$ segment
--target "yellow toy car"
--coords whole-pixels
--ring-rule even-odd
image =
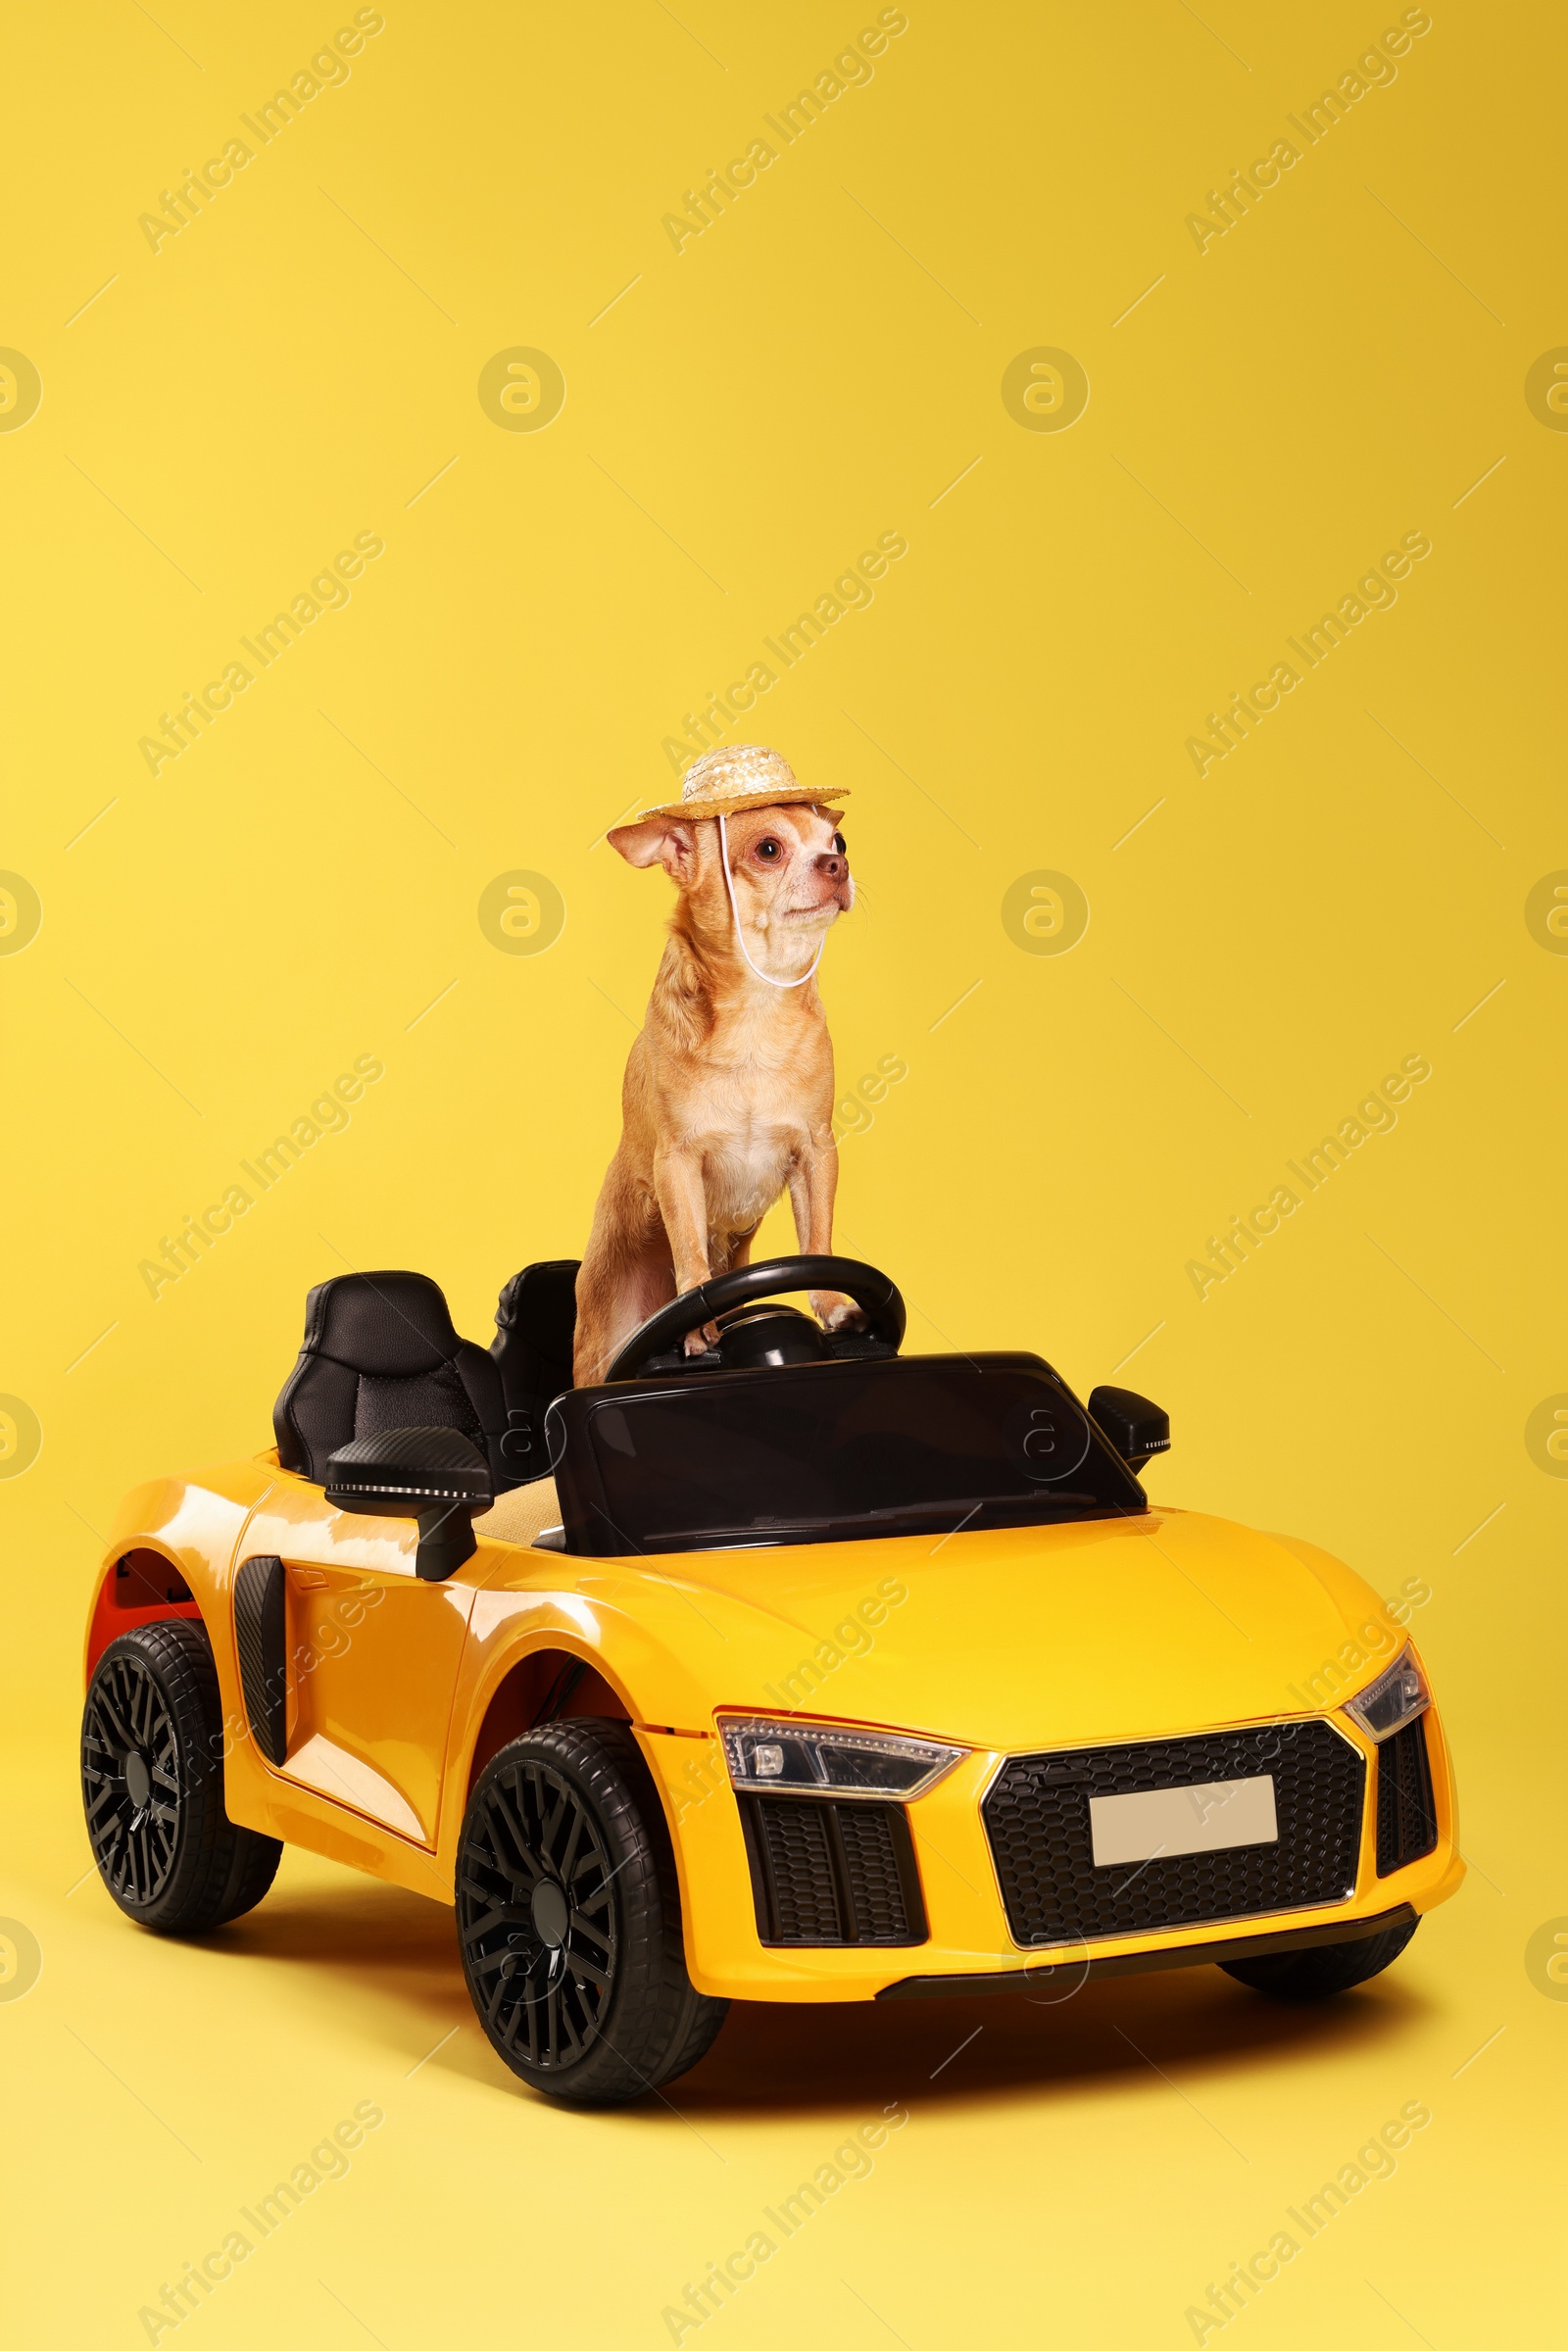
[[[515,2074],[559,2098],[610,2105],[673,2080],[710,2046],[731,1998],[833,2002],[1006,1989],[1055,1999],[1095,1976],[1213,1962],[1257,1989],[1298,1999],[1343,1990],[1381,1972],[1462,1879],[1448,1753],[1415,1650],[1361,1629],[1388,1623],[1366,1584],[1313,1546],[1149,1501],[1137,1473],[1170,1443],[1165,1415],[1130,1391],[1097,1388],[1087,1406],[1033,1353],[901,1355],[905,1306],[885,1274],[840,1257],[780,1259],[721,1276],[654,1314],[596,1388],[569,1388],[573,1265],[533,1265],[507,1286],[488,1351],[457,1337],[438,1287],[414,1273],[340,1276],[310,1293],[304,1347],[275,1407],[275,1450],[134,1491],[122,1507],[89,1616],[81,1766],[88,1834],[105,1886],[126,1915],[160,1932],[201,1935],[260,1901],[289,1841],[455,1906],[462,1965],[485,2033]],[[830,1336],[778,1296],[812,1289],[850,1294],[867,1327]],[[718,1347],[688,1357],[682,1335],[712,1320]]]

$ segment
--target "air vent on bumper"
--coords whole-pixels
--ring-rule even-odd
[[[900,1804],[744,1794],[739,1799],[753,1882],[760,1938],[767,1945],[916,1945],[929,1936],[906,1813]]]
[[[1423,1713],[1382,1742],[1377,1749],[1377,1875],[1383,1878],[1433,1851],[1438,1837],[1425,1731],[1426,1718]]]

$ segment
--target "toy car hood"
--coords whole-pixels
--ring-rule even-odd
[[[1355,1639],[1376,1602],[1358,1576],[1312,1546],[1201,1514],[1159,1508],[1133,1519],[954,1534],[927,1547],[905,1539],[723,1550],[661,1561],[606,1560],[601,1579],[582,1558],[572,1562],[576,1641],[612,1652],[626,1672],[644,1641],[662,1650],[653,1680],[686,1686],[690,1730],[706,1728],[714,1709],[787,1713],[886,1725],[1000,1750],[1153,1737],[1198,1722],[1218,1725],[1308,1712],[1325,1701],[1309,1685],[1329,1671],[1337,1694],[1348,1694],[1391,1656],[1386,1627],[1380,1652]],[[476,1614],[510,1614],[525,1586],[542,1600],[551,1554],[502,1546]]]

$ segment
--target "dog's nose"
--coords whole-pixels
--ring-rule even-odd
[[[826,878],[836,882],[842,879],[848,870],[847,858],[835,853],[823,853],[814,859],[815,870]]]

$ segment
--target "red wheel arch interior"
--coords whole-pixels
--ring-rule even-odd
[[[89,1681],[103,1650],[119,1636],[137,1625],[173,1618],[200,1620],[200,1610],[179,1569],[163,1553],[150,1548],[134,1548],[122,1555],[106,1572],[100,1586],[88,1633],[85,1675]]]
[[[624,1702],[598,1671],[568,1651],[542,1650],[531,1653],[510,1672],[492,1696],[479,1730],[469,1767],[466,1794],[470,1794],[474,1784],[487,1762],[504,1746],[540,1722],[559,1718],[594,1716],[625,1722],[631,1720]]]

